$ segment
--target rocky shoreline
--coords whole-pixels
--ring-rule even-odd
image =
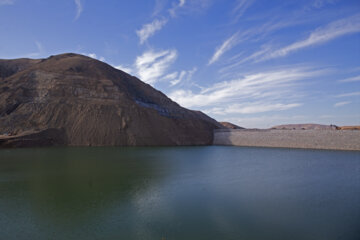
[[[214,131],[214,145],[244,146],[257,147],[297,148],[308,149],[340,150],[347,150],[360,151],[360,131],[356,130],[288,130],[268,129],[264,130],[260,129],[221,129]]]

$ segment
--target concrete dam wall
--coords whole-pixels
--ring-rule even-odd
[[[292,148],[319,149],[336,150],[353,150],[360,151],[360,131],[354,130],[275,130],[271,129],[267,130],[249,129],[233,130],[235,129],[220,129],[214,131],[214,145],[248,146],[255,147],[269,147]]]

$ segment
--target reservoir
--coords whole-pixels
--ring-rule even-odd
[[[0,239],[87,239],[156,239],[161,240],[180,239],[249,239],[336,240],[360,240],[360,151],[335,151],[219,146],[203,147],[119,148],[114,147],[72,148],[0,149]]]

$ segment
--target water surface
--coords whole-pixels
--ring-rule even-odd
[[[66,148],[22,149],[0,150],[0,239],[185,239],[294,239],[314,240],[351,239],[360,239],[360,152],[257,148],[223,147],[205,147],[147,148]]]

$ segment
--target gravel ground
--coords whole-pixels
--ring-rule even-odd
[[[232,130],[215,130],[214,135],[214,145],[224,145],[245,146],[268,147],[296,148],[317,149],[342,150],[353,150],[360,151],[360,131],[354,130],[254,130],[250,129],[242,130]]]

